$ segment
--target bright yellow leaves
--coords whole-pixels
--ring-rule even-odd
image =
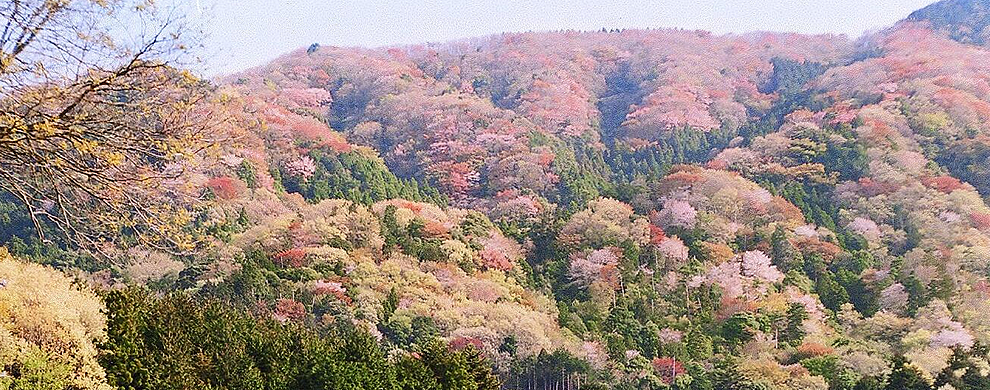
[[[5,73],[8,68],[13,62],[14,57],[13,57],[2,51],[0,51],[0,74]]]
[[[104,154],[107,163],[111,166],[119,166],[123,164],[124,160],[124,154],[117,152],[108,152]]]
[[[57,11],[69,5],[70,0],[45,0],[45,8],[53,12]],[[98,1],[94,1],[94,3],[101,3]]]
[[[200,82],[199,78],[192,74],[190,71],[186,70],[182,70],[180,73],[181,76],[186,85],[194,85],[199,82]]]
[[[59,388],[67,387],[91,390],[109,390],[104,371],[98,363],[96,343],[104,339],[105,319],[101,311],[103,306],[100,300],[90,292],[76,287],[72,281],[57,271],[37,265],[20,262],[12,258],[5,248],[0,247],[0,279],[5,280],[0,290],[0,367],[43,366],[53,368],[42,372],[44,376],[31,379]],[[15,376],[11,379],[16,382],[19,378]]]
[[[82,139],[72,141],[74,146],[79,153],[92,153],[97,150],[98,145],[95,141]]]
[[[4,112],[0,112],[0,140],[9,141],[13,141],[20,137],[15,135],[19,133],[24,133],[27,131],[27,127],[22,117],[21,117]]]

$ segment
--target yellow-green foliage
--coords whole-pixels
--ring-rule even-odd
[[[105,380],[104,371],[98,363],[96,343],[104,338],[105,319],[101,311],[104,306],[95,295],[74,285],[72,281],[58,271],[37,265],[20,262],[12,258],[4,248],[0,247],[0,329],[0,390],[13,389],[110,389]]]

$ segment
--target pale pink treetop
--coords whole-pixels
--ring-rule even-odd
[[[307,178],[313,175],[316,170],[316,165],[313,159],[308,156],[302,156],[302,157],[286,164],[285,167],[290,175],[300,177]]]
[[[689,249],[686,247],[681,239],[675,236],[671,236],[663,239],[657,247],[660,254],[669,259],[678,261],[679,262],[683,262],[688,260],[689,253]]]
[[[853,221],[848,224],[847,228],[854,232],[859,234],[870,241],[876,241],[880,239],[882,233],[878,225],[873,221],[869,219],[861,217],[856,217]]]
[[[668,199],[663,202],[661,214],[665,221],[667,226],[688,228],[689,229],[694,227],[697,217],[697,212],[691,204],[684,200],[672,199]]]
[[[771,258],[761,251],[757,250],[745,252],[741,255],[742,271],[743,275],[765,282],[776,283],[780,282],[784,279],[784,275],[772,263]]]

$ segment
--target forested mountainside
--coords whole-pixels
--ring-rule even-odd
[[[990,3],[985,0],[954,0],[938,2],[913,13],[908,17],[909,20],[930,22],[932,28],[947,34],[950,38],[960,42],[981,45],[987,45],[990,32],[987,28],[990,24],[988,17],[990,13]]]
[[[513,33],[441,44],[370,49],[309,46],[267,64],[211,83],[173,68],[152,67],[134,76],[169,88],[157,96],[148,89],[116,87],[119,75],[77,86],[109,91],[77,101],[104,109],[92,117],[31,116],[35,99],[60,99],[31,88],[3,93],[3,137],[20,148],[18,134],[40,134],[65,178],[47,168],[44,152],[17,160],[17,149],[4,149],[0,276],[0,389],[187,389],[191,388],[340,389],[990,389],[990,54],[986,39],[987,2],[946,0],[914,13],[902,23],[860,38],[772,33],[725,35],[679,30]],[[104,148],[105,135],[71,137],[125,104],[122,119],[143,111],[130,127],[173,130],[145,154]],[[105,178],[67,163],[78,154],[86,167],[111,171]],[[74,112],[56,100],[52,112]]]

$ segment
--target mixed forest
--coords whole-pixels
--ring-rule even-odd
[[[209,81],[188,70],[198,36],[182,19],[150,2],[123,0],[14,0],[0,3],[4,24],[0,44],[0,390],[214,389],[657,390],[967,390],[990,389],[990,47],[990,0],[946,0],[916,12],[894,26],[860,37],[759,32],[731,35],[672,29],[508,33],[447,43],[368,49],[309,45],[263,66]],[[143,21],[136,31],[108,31],[106,22],[128,17]]]

